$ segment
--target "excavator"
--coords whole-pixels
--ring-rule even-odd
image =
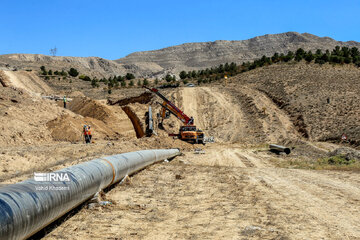
[[[158,125],[159,129],[164,129],[163,124],[164,119],[169,118],[171,113],[172,114],[181,121],[184,125],[180,127],[178,134],[169,134],[169,136],[175,136],[184,141],[192,143],[200,144],[204,144],[204,132],[201,130],[196,128],[193,117],[189,117],[174,104],[170,101],[155,88],[151,88],[144,86],[143,87],[154,93],[162,99],[164,103],[157,103],[162,107],[160,111],[160,119]]]

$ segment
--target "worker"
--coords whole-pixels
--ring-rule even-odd
[[[191,126],[194,122],[194,118],[192,116],[189,121],[189,123]]]
[[[88,125],[88,132],[87,130],[88,135],[89,143],[91,143],[92,137],[91,131],[91,127],[92,126]]]
[[[66,104],[67,100],[65,94],[63,98],[64,107],[66,110]]]
[[[88,129],[87,125],[84,125],[83,127],[83,131],[85,142],[86,144],[90,142],[89,141]]]

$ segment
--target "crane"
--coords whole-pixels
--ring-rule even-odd
[[[157,103],[162,107],[160,111],[160,115],[159,128],[164,129],[163,125],[163,121],[171,114],[172,114],[181,121],[184,125],[180,127],[178,134],[168,134],[171,136],[176,136],[180,139],[184,141],[195,143],[200,143],[204,144],[204,132],[201,130],[196,128],[193,117],[189,117],[174,104],[170,101],[155,88],[151,88],[144,86],[143,87],[154,93],[163,100],[163,103]]]

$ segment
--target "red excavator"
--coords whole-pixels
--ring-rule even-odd
[[[180,120],[184,125],[180,127],[178,134],[169,134],[169,136],[176,136],[180,139],[187,142],[204,144],[204,132],[201,130],[196,128],[193,117],[189,117],[183,112],[164,96],[155,88],[150,88],[143,86],[145,88],[156,94],[158,96],[163,100],[163,103],[157,103],[162,106],[160,113],[160,119],[158,125],[159,129],[164,129],[163,124],[163,120],[167,118],[172,114]]]

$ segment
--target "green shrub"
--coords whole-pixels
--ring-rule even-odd
[[[328,158],[324,158],[319,160],[319,164],[339,165],[349,165],[355,163],[355,160],[351,160],[347,159],[344,155],[337,155]]]
[[[79,72],[74,68],[70,68],[69,72],[68,72],[70,76],[75,77],[79,75]]]
[[[185,79],[187,77],[187,73],[185,71],[181,71],[179,75],[180,79]]]
[[[135,79],[135,76],[131,73],[127,73],[125,77],[127,80]]]

